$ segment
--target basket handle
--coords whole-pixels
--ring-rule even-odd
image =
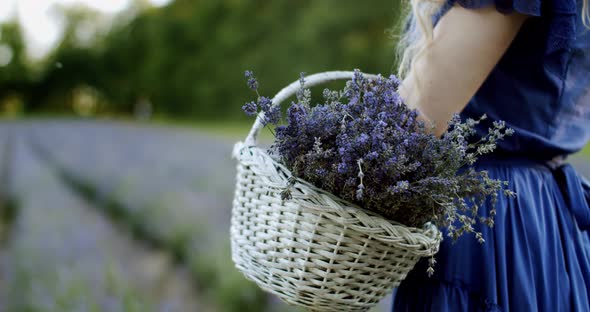
[[[353,79],[355,72],[351,71],[328,71],[318,73],[305,77],[304,87],[308,88],[332,81]],[[294,95],[300,89],[301,85],[299,79],[279,91],[272,100],[272,107],[279,105],[285,100]],[[245,140],[244,145],[249,146],[255,146],[257,143],[257,138],[261,129],[263,128],[264,112],[260,112],[257,117],[248,135]],[[378,79],[377,75],[366,74],[362,73],[364,77],[372,79]]]

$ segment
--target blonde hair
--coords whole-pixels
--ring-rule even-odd
[[[405,79],[411,72],[416,59],[426,52],[433,39],[433,16],[440,11],[446,0],[408,0],[405,9],[409,11],[403,25],[404,32],[398,44],[398,53],[400,61],[398,69],[398,76]],[[582,23],[588,28],[590,28],[590,23],[589,0],[583,0],[582,13]]]

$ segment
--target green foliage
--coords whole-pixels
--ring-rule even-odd
[[[0,67],[0,114],[4,109],[3,100],[15,97],[17,95],[25,94],[32,86],[31,74],[27,67],[25,57],[25,46],[22,32],[20,26],[15,23],[0,24],[0,47],[4,52],[9,54],[8,58],[9,62]]]
[[[582,157],[586,157],[585,158],[590,160],[590,144],[589,144],[585,146],[579,153]]]
[[[264,292],[253,282],[246,279],[235,267],[231,259],[231,255],[229,242],[219,240],[220,247],[214,248],[205,253],[193,252],[190,267],[192,272],[202,281],[209,281],[205,290],[207,297],[213,298],[218,308],[222,311],[277,311],[278,307],[274,307],[269,304],[269,296]]]
[[[10,49],[12,55],[11,60],[7,65],[3,66],[0,72],[0,93],[8,89],[8,84],[17,85],[15,84],[26,82],[28,78],[25,62],[25,47],[22,32],[20,26],[14,23],[8,23],[0,26],[0,44],[4,45]]]
[[[97,14],[82,8],[76,8],[63,12],[66,22],[63,36],[61,41],[53,52],[47,57],[37,75],[32,86],[27,92],[28,99],[26,109],[29,112],[47,111],[64,112],[71,110],[74,92],[81,87],[90,86],[99,90],[103,88],[105,76],[103,68],[103,56],[101,51],[103,42],[95,38],[95,40],[88,43],[79,42],[77,33],[87,25],[97,22]]]
[[[266,93],[273,93],[297,78],[300,72],[315,72],[328,70],[360,68],[365,71],[387,73],[391,71],[394,61],[394,43],[387,31],[394,25],[399,13],[399,2],[387,0],[377,0],[366,3],[333,0],[317,1],[305,0],[299,1],[177,0],[162,8],[132,8],[140,12],[135,15],[123,14],[116,25],[105,35],[96,39],[89,45],[80,45],[73,34],[87,21],[93,19],[92,14],[66,14],[68,24],[63,41],[47,60],[45,69],[32,90],[34,100],[28,102],[29,111],[65,109],[66,103],[72,90],[81,85],[87,85],[97,89],[104,111],[131,113],[139,99],[150,99],[156,114],[186,119],[244,119],[239,108],[249,95],[243,76],[244,69],[252,69],[265,81]]]

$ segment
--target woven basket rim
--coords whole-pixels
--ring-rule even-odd
[[[317,187],[305,180],[293,175],[290,170],[280,163],[274,158],[264,149],[255,145],[248,145],[240,141],[235,144],[232,154],[239,162],[243,150],[256,150],[255,153],[263,157],[270,162],[286,175],[294,178],[296,182],[295,187],[299,184],[306,187],[310,190],[326,197],[338,204],[338,209],[343,209],[348,210],[356,214],[360,212],[370,218],[373,224],[387,231],[387,227],[403,228],[409,235],[420,236],[430,241],[429,246],[425,246],[425,250],[431,250],[437,246],[442,239],[442,235],[440,231],[433,223],[429,222],[425,224],[424,228],[411,227],[386,218],[379,214],[361,207],[360,206],[345,200],[327,191]],[[322,209],[328,210],[337,208],[331,207],[322,207]],[[375,237],[383,241],[390,241],[385,238]],[[395,245],[405,245],[405,243],[396,242]],[[319,208],[305,207],[307,208],[320,210]],[[414,245],[410,241],[406,244]]]

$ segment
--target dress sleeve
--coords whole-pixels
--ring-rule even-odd
[[[494,5],[499,12],[507,14],[514,12],[518,12],[522,14],[533,16],[541,16],[541,12],[542,4],[543,0],[451,0],[452,3],[456,3],[463,7],[471,9],[483,8],[489,6]]]
[[[550,54],[556,51],[570,48],[576,36],[576,25],[579,18],[577,4],[576,0],[449,0],[446,4],[446,9],[450,9],[453,5],[457,4],[465,8],[476,9],[494,5],[498,11],[505,14],[516,12],[534,17],[543,18],[548,26],[547,43],[546,54]]]

